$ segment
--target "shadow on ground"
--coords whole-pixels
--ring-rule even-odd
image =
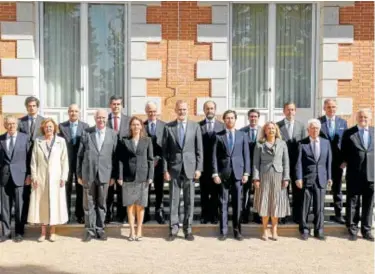
[[[3,274],[35,274],[42,274],[46,273],[51,274],[70,274],[69,272],[61,271],[52,269],[52,268],[44,266],[34,265],[26,264],[28,265],[12,266],[0,266],[0,273]]]

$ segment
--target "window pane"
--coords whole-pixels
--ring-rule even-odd
[[[108,104],[108,98],[112,95],[123,95],[125,84],[124,68],[125,34],[125,24],[124,17],[125,9],[123,5],[90,4],[89,7],[88,29],[89,45],[89,107],[106,107]]]
[[[312,54],[312,4],[281,4],[277,6],[277,18],[276,27],[277,37],[276,45],[277,49],[276,56],[276,77],[275,104],[276,108],[282,108],[284,103],[288,101],[294,101],[299,108],[311,108],[311,74],[312,62],[311,58]]]
[[[268,32],[268,6],[264,4],[233,4],[233,11],[232,46],[232,80],[233,106],[239,108],[248,108],[252,107],[263,108],[267,107],[268,94],[267,89],[268,89],[267,66],[268,58],[267,54]]]
[[[46,98],[46,105],[49,107],[67,107],[72,103],[76,103],[80,104],[80,96],[79,89],[81,84],[80,71],[80,4],[54,3],[44,3],[44,11],[43,22],[44,26],[43,33],[43,51],[45,90],[44,98]]]

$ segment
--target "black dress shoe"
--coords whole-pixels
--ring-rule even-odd
[[[363,235],[363,239],[373,242],[374,242],[374,237],[371,233],[367,233]]]
[[[171,241],[170,242],[175,240],[177,236],[173,234],[170,234],[167,239],[167,241]]]
[[[309,237],[310,236],[306,233],[302,233],[304,234],[301,234],[301,239],[305,241],[307,241]]]
[[[241,223],[246,224],[250,223],[249,222],[249,218],[248,217],[244,217],[241,219]]]
[[[103,241],[107,241],[107,237],[105,233],[102,233],[97,235],[97,239]]]
[[[189,233],[185,235],[185,239],[188,241],[194,241],[194,237],[192,233]]]
[[[90,242],[93,238],[93,236],[91,234],[87,233],[86,233],[82,241],[85,242]]]
[[[239,241],[243,241],[244,240],[243,236],[239,233],[235,234],[235,239]]]
[[[287,220],[285,216],[284,218],[280,218],[278,221],[279,224],[286,224],[287,222]]]
[[[352,241],[357,241],[358,236],[355,234],[349,234],[349,240]]]
[[[200,223],[203,224],[207,224],[208,223],[207,219],[203,218],[201,218]]]
[[[107,215],[105,218],[105,224],[108,224],[112,222],[112,220],[111,216]]]
[[[23,236],[19,234],[15,236],[17,237],[14,238],[14,242],[19,243],[23,241]]]
[[[325,238],[324,234],[318,234],[313,236],[319,240],[324,241],[326,240],[326,236]]]
[[[212,219],[211,223],[214,224],[218,224],[219,222],[218,218],[213,218],[215,219]]]
[[[86,223],[85,222],[83,217],[77,217],[76,219],[77,223],[82,224]]]
[[[9,236],[3,236],[0,238],[0,242],[4,242],[10,239],[11,239],[11,235],[7,235]]]
[[[218,240],[223,241],[225,241],[227,239],[227,235],[225,235],[221,234],[218,239]]]
[[[160,224],[165,224],[165,220],[163,215],[164,214],[160,212],[160,213],[155,216],[155,218],[159,225]]]
[[[335,222],[341,224],[345,224],[345,221],[343,217],[341,216],[335,216],[334,219]]]

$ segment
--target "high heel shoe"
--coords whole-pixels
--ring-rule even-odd
[[[46,238],[46,236],[45,235],[41,235],[37,240],[39,243],[44,242]]]
[[[128,240],[129,241],[131,242],[135,240],[133,236],[131,235],[129,235]]]
[[[268,239],[268,235],[267,230],[264,230],[262,235],[261,238],[263,241],[267,241]]]
[[[56,234],[54,233],[52,234],[51,234],[49,239],[51,242],[55,242],[56,240]]]

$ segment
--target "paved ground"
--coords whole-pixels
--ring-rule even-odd
[[[242,242],[238,242],[232,239],[222,242],[213,237],[197,237],[195,242],[187,242],[182,238],[170,243],[161,238],[146,238],[141,242],[129,242],[122,238],[111,238],[106,242],[93,241],[89,243],[82,243],[79,238],[59,236],[58,241],[54,243],[49,242],[37,243],[35,237],[25,240],[22,244],[17,244],[10,241],[0,244],[0,274],[17,273],[108,273],[205,273],[285,273],[292,274],[335,273],[339,274],[348,273],[374,273],[374,247],[372,243],[360,239],[356,242],[351,242],[341,237],[329,237],[325,243],[311,238],[306,243],[294,237],[280,237],[278,242],[264,242],[256,238],[248,238]]]

